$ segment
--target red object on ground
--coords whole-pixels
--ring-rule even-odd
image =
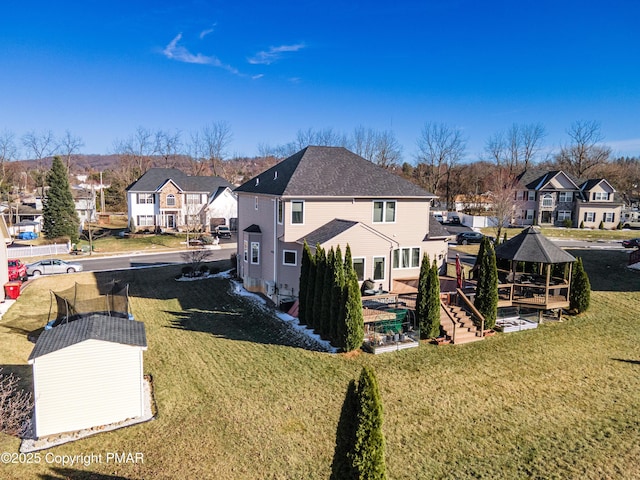
[[[4,285],[5,293],[5,297],[11,299],[17,299],[19,296],[22,282],[18,280],[16,281],[12,281],[8,282]]]
[[[15,280],[19,280],[26,279],[27,275],[26,270],[26,265],[18,259],[8,259],[8,272],[10,281]]]
[[[459,257],[459,255],[456,255],[456,268],[457,284],[457,288],[463,289],[463,277],[462,266]]]

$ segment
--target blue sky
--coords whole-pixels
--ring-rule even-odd
[[[84,140],[83,153],[110,153],[116,140],[128,137],[140,126],[152,130],[180,130],[186,135],[212,122],[227,121],[234,136],[228,155],[258,155],[258,144],[278,145],[293,141],[298,130],[330,128],[350,134],[356,126],[392,131],[402,145],[404,161],[414,161],[416,141],[425,122],[445,123],[465,131],[468,159],[476,159],[490,136],[514,124],[543,123],[548,134],[544,145],[551,149],[569,141],[565,132],[573,121],[600,121],[602,134],[616,154],[640,156],[640,2],[615,0],[604,2],[528,0],[492,1],[463,0],[378,2],[296,1],[271,0],[258,2],[195,0],[172,1],[98,0],[73,1],[5,0],[0,8],[0,128],[20,136],[27,132],[51,130],[60,137],[67,130]]]

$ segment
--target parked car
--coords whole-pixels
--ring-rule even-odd
[[[445,223],[452,225],[459,225],[461,224],[460,217],[457,215],[447,215],[447,222]]]
[[[461,232],[457,234],[456,239],[456,243],[459,245],[464,245],[476,243],[481,243],[484,236],[482,233],[471,231],[466,232]]]
[[[8,271],[9,281],[18,280],[23,280],[23,281],[27,279],[27,272],[26,265],[22,263],[19,259],[8,259]]]
[[[78,263],[68,262],[58,259],[46,259],[26,265],[27,274],[35,277],[40,275],[47,274],[70,273],[78,272],[83,270],[83,266]]]
[[[631,239],[622,241],[622,243],[623,247],[628,248],[632,248],[636,247],[636,248],[640,247],[640,238],[633,238],[635,239]]]
[[[443,217],[443,215],[439,213],[435,213],[434,215],[433,213],[434,218],[440,223],[442,224],[444,220]]]
[[[230,238],[231,236],[231,232],[228,226],[225,226],[221,225],[216,227],[215,231],[216,235],[220,238]]]

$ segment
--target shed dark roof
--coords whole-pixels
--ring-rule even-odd
[[[261,229],[257,224],[253,224],[244,229],[245,232],[252,233],[262,233],[261,230]]]
[[[448,237],[452,237],[456,234],[451,234],[433,215],[429,215],[429,232],[425,239],[426,240],[442,239]]]
[[[517,235],[497,247],[495,252],[497,257],[504,259],[528,262],[537,262],[549,264],[573,262],[577,259],[557,246],[549,240],[535,227],[532,226],[527,228]]]
[[[190,176],[178,169],[172,168],[151,168],[135,182],[127,188],[127,191],[136,192],[154,192],[168,181],[171,180],[180,188],[186,192],[205,192],[212,193],[217,191],[219,187],[226,187],[233,188],[233,186],[223,178],[215,176]]]
[[[342,147],[309,146],[236,188],[236,192],[242,192],[284,196],[311,197],[316,196],[327,197],[378,197],[383,198],[410,197],[435,198],[433,194]]]
[[[91,339],[134,346],[146,347],[147,343],[144,323],[126,319],[95,314],[78,320],[57,326],[49,330],[44,330],[39,337],[34,348],[29,356],[29,360],[51,353],[81,342]]]

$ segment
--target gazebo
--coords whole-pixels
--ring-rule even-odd
[[[508,260],[508,269],[498,269],[498,282],[499,298],[498,307],[519,306],[538,310],[539,320],[545,310],[558,310],[560,318],[562,308],[568,308],[572,270],[572,264],[576,261],[574,257],[554,244],[543,235],[538,228],[531,226],[499,246],[495,249],[496,257],[503,267]]]

